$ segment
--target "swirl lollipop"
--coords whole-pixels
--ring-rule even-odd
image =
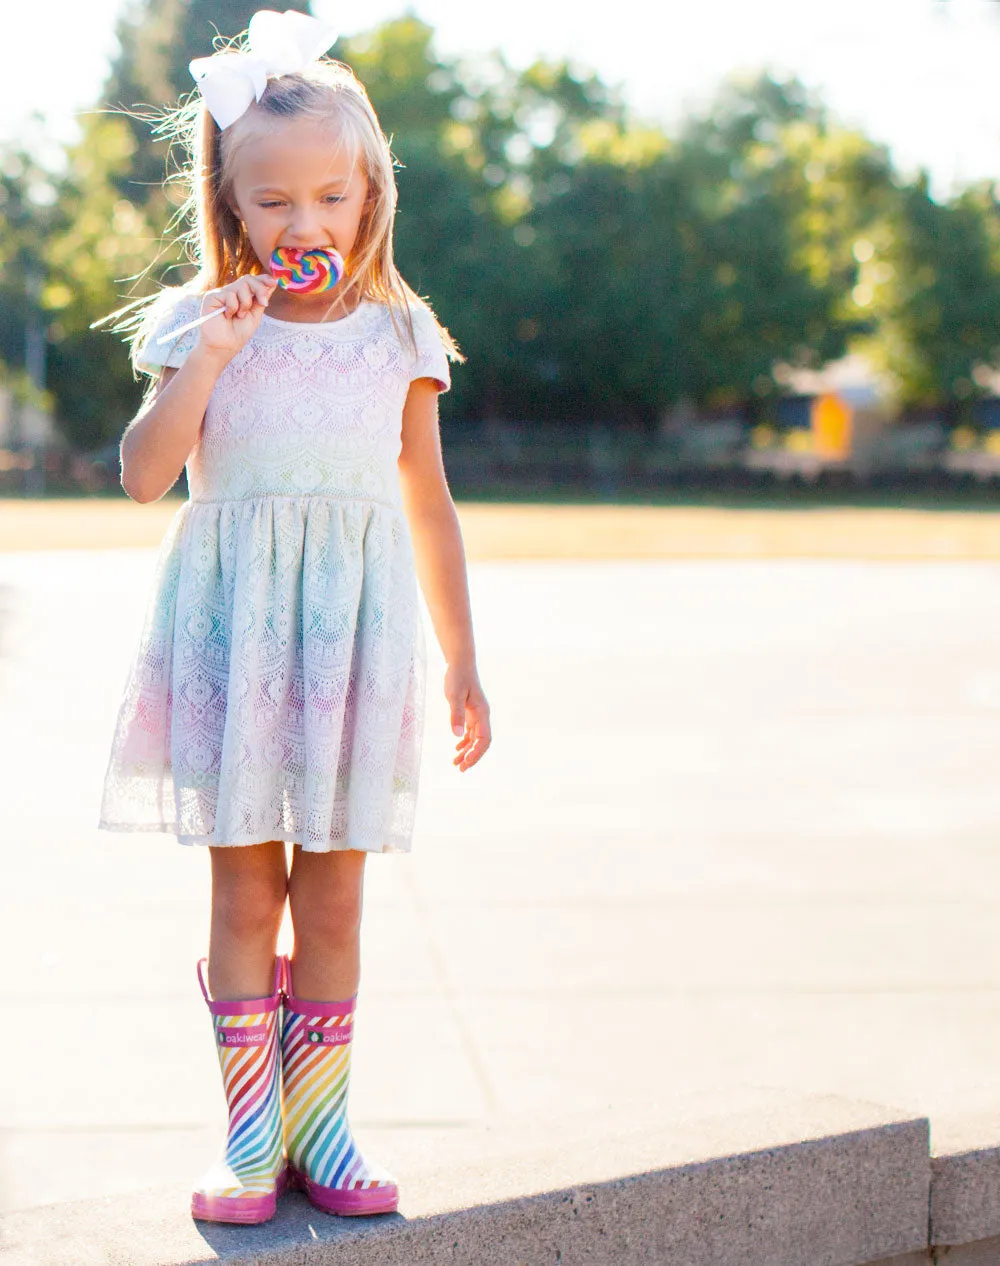
[[[272,254],[270,261],[270,270],[280,287],[294,294],[316,293],[333,289],[344,276],[345,266],[342,256],[332,247],[307,250],[278,247]]]

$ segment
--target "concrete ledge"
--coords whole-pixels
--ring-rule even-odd
[[[994,1239],[998,1240],[998,1247],[990,1263],[1000,1263],[1000,1142],[1000,1113],[995,1110],[935,1120],[932,1129],[932,1156],[931,1239],[934,1246],[958,1246]],[[961,1260],[953,1255],[948,1258],[949,1263]]]
[[[216,1261],[281,1266],[330,1262],[350,1266],[415,1266],[425,1263],[480,1263],[501,1266],[562,1262],[615,1266],[669,1262],[673,1266],[837,1266],[926,1258],[930,1174],[928,1121],[874,1105],[833,1098],[797,1098],[767,1089],[750,1089],[699,1104],[640,1104],[563,1119],[508,1121],[477,1127],[461,1137],[429,1143],[403,1131],[379,1139],[404,1192],[399,1213],[354,1221],[321,1214],[296,1192],[283,1198],[276,1218],[262,1227],[231,1227],[194,1222],[188,1212],[189,1188],[181,1187],[27,1210],[7,1216],[1,1224],[4,1266],[185,1266]]]
[[[996,1266],[1000,1261],[1000,1237],[974,1243],[938,1250],[928,1259],[941,1266]]]

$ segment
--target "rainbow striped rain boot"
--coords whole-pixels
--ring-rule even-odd
[[[291,963],[285,956],[285,988],[282,1036],[282,1109],[285,1145],[292,1184],[303,1190],[314,1205],[325,1212],[343,1215],[359,1215],[392,1212],[398,1208],[398,1188],[392,1176],[375,1163],[365,1159],[356,1146],[346,1117],[354,1014],[357,993],[344,1001],[314,1002],[296,998],[292,991]]]
[[[276,958],[272,996],[246,1000],[216,1001],[210,1000],[201,968],[207,959],[198,961],[198,979],[213,1019],[213,1027],[229,1112],[228,1130],[224,1151],[194,1189],[191,1206],[192,1215],[203,1220],[233,1223],[261,1223],[274,1216],[277,1199],[287,1187],[288,1175],[283,1153],[280,1102],[280,1020],[282,959]]]

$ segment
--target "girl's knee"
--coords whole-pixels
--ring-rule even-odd
[[[275,893],[265,887],[244,886],[214,893],[212,903],[213,917],[221,921],[233,933],[244,936],[271,934],[280,927],[283,911],[283,899],[279,902]]]
[[[248,935],[270,933],[280,927],[287,895],[287,876],[282,866],[261,864],[258,857],[242,859],[234,851],[234,856],[214,859],[212,894],[213,918],[219,919],[234,933]]]
[[[310,894],[309,900],[292,905],[292,917],[296,932],[326,939],[342,939],[357,932],[361,921],[362,906],[360,893],[349,889],[336,889],[328,892]]]
[[[291,892],[290,907],[293,925],[297,938],[315,942],[335,944],[357,937],[360,926],[362,911],[362,895],[360,885],[349,880],[322,884]]]

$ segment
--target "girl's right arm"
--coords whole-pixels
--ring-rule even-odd
[[[130,498],[142,504],[160,499],[175,483],[196,443],[210,397],[220,373],[256,330],[276,282],[268,275],[248,275],[212,293],[204,308],[225,307],[225,314],[203,324],[198,342],[179,369],[167,367],[160,373],[150,406],[130,423],[121,440],[121,485]]]
[[[164,495],[176,482],[197,440],[209,398],[217,380],[228,359],[220,357],[198,344],[178,370],[166,366],[158,380],[151,406],[131,422],[121,441],[121,485],[130,498],[141,503],[155,501]]]

